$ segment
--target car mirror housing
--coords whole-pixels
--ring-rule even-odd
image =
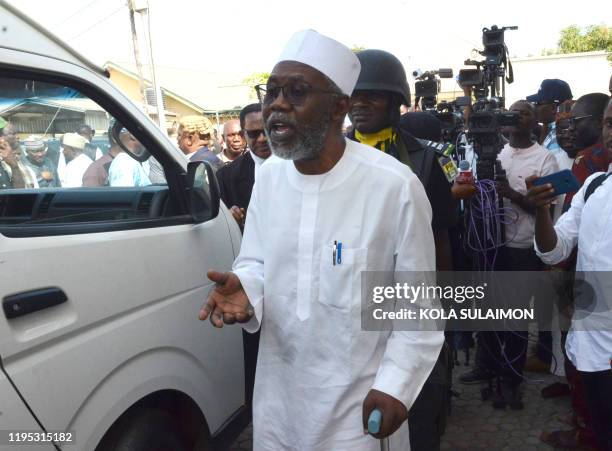
[[[148,160],[151,155],[145,146],[140,143],[121,123],[115,122],[112,128],[112,140],[120,146],[122,150],[136,160],[142,163]]]

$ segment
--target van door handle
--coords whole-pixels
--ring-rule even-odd
[[[11,319],[19,317],[38,311],[61,304],[67,301],[67,297],[62,289],[55,287],[48,287],[14,294],[4,297],[2,302],[5,315],[7,319]]]

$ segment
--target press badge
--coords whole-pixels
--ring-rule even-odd
[[[437,155],[437,159],[449,183],[453,183],[455,179],[458,174],[458,169],[453,159],[447,156],[443,155]]]
[[[458,174],[458,169],[452,157],[455,146],[449,143],[440,143],[432,141],[422,140],[418,140],[436,154],[435,156],[448,182],[452,184]]]

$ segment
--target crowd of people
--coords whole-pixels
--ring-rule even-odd
[[[360,329],[360,274],[364,271],[439,271],[483,269],[465,244],[469,202],[482,190],[477,179],[461,183],[443,169],[442,124],[431,112],[402,111],[412,103],[405,71],[397,57],[383,50],[353,51],[327,37],[309,30],[293,36],[265,84],[256,86],[259,102],[244,107],[239,119],[225,122],[220,141],[210,120],[202,115],[181,117],[177,133],[177,145],[189,161],[208,161],[216,171],[221,197],[245,236],[231,273],[208,272],[216,286],[199,314],[217,327],[240,322],[244,330],[245,354],[250,359],[247,400],[253,407],[255,449],[379,449],[375,438],[391,437],[394,449],[439,450],[451,396],[451,372],[457,349],[470,347],[472,333],[388,330],[374,334]],[[543,80],[537,93],[512,103],[507,110],[517,114],[518,122],[501,130],[506,141],[498,156],[504,174],[495,180],[495,194],[502,200],[506,238],[496,249],[488,271],[561,271],[567,295],[571,297],[574,271],[610,271],[612,205],[608,170],[612,161],[612,104],[607,94],[591,93],[574,100],[569,84],[557,78]],[[573,412],[565,420],[571,429],[542,432],[541,440],[555,447],[612,450],[612,312],[601,307],[596,315],[582,315],[577,302],[568,332],[539,331],[533,355],[528,355],[529,334],[524,330],[477,332],[474,368],[460,377],[461,384],[492,383],[492,407],[523,409],[524,371],[555,372],[568,380],[543,389],[543,397],[571,395]],[[20,144],[9,124],[0,121],[5,133],[0,145],[0,188],[28,188],[98,186],[143,186],[158,182],[160,170],[154,159],[141,164],[125,153],[109,131],[110,151],[103,153],[91,145],[92,128],[85,126],[63,135],[61,150],[54,159],[41,139],[32,136]],[[535,186],[533,180],[569,169],[581,185],[577,191],[556,196],[550,184]],[[373,409],[382,411],[382,428],[373,437],[363,433]],[[608,294],[602,280],[593,280],[604,306]],[[124,129],[122,144],[138,141]],[[342,129],[347,114],[353,126]],[[479,155],[471,154],[473,173]]]
[[[74,131],[62,134],[59,140],[59,149],[55,149],[41,136],[31,135],[20,141],[18,134],[10,122],[0,117],[0,189],[18,188],[64,188],[113,186],[120,187],[136,187],[165,182],[163,170],[154,157],[142,163],[130,157],[123,149],[137,152],[142,146],[134,136],[125,129],[121,130],[118,137],[113,136],[114,118],[111,122],[104,139],[108,139],[108,148],[103,151],[95,145],[93,139],[95,132],[89,125],[83,124]],[[217,133],[210,120],[203,116],[183,116],[179,122],[176,137],[177,146],[189,161],[207,161],[217,170],[244,154],[247,147],[248,131],[244,131],[243,118],[230,120],[223,124],[222,139],[216,139]]]
[[[476,181],[467,189],[446,175],[436,142],[442,141],[441,123],[430,112],[399,113],[410,101],[405,71],[396,57],[382,50],[361,50],[353,61],[347,52],[320,36],[298,35],[289,43],[266,85],[257,87],[262,108],[260,137],[263,142],[265,129],[272,153],[279,157],[260,168],[245,155],[221,170],[222,197],[245,232],[241,252],[231,273],[208,273],[217,286],[200,313],[218,327],[240,322],[247,331],[261,335],[254,399],[254,439],[256,448],[317,449],[377,449],[357,430],[376,406],[390,419],[375,438],[391,435],[396,450],[407,439],[414,450],[439,450],[447,412],[453,348],[473,334],[447,333],[445,337],[398,331],[364,342],[364,336],[349,319],[360,299],[351,299],[352,270],[458,270],[479,267],[463,245],[466,215],[463,208],[478,191]],[[537,93],[514,103],[508,108],[518,116],[518,122],[501,130],[506,141],[498,156],[504,174],[495,180],[495,193],[504,200],[506,240],[498,246],[490,271],[564,271],[570,287],[577,256],[578,270],[607,270],[607,199],[604,188],[592,196],[601,204],[585,211],[585,224],[580,225],[586,189],[595,180],[605,188],[612,152],[612,106],[609,95],[594,92],[573,100],[570,86],[561,79],[544,79]],[[478,332],[474,368],[460,377],[461,384],[494,382],[490,400],[494,408],[523,409],[524,371],[565,372],[568,384],[558,382],[542,390],[543,398],[571,394],[573,413],[565,419],[572,429],[542,432],[541,439],[554,447],[610,450],[612,425],[611,312],[605,309],[598,323],[576,327],[576,312],[569,332],[539,331],[533,354],[528,356],[529,335],[525,330]],[[531,187],[532,180],[569,169],[580,183],[580,190],[553,197],[550,185]],[[322,263],[335,238],[342,238],[342,253],[350,255],[352,269],[341,269]],[[291,205],[294,214],[278,218],[274,213],[279,205]],[[342,118],[347,113],[353,127],[342,137]],[[264,416],[280,419],[275,425],[264,421]],[[256,170],[262,180],[253,186]],[[408,440],[401,426],[407,420]],[[244,160],[250,163],[247,178]],[[304,411],[313,412],[304,421]]]

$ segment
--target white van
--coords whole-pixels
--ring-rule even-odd
[[[135,178],[133,185],[63,188],[52,181],[58,175],[41,174],[26,168],[23,172],[34,176],[27,188],[0,189],[0,397],[0,450],[177,450],[210,449],[226,447],[250,420],[246,399],[242,329],[229,327],[218,330],[196,317],[212,286],[206,277],[207,269],[229,270],[242,240],[237,226],[220,201],[213,170],[202,162],[188,164],[184,156],[139,108],[109,82],[107,74],[4,2],[0,1],[0,116],[12,123],[21,139],[26,134],[62,137],[83,122],[85,114],[96,130],[118,121],[110,131],[117,141],[125,133],[141,145],[135,159],[123,160],[150,177],[149,184]],[[146,158],[151,153],[162,169],[155,177]],[[58,156],[49,141],[45,157],[55,166]],[[9,183],[18,183],[4,160],[1,169]]]

